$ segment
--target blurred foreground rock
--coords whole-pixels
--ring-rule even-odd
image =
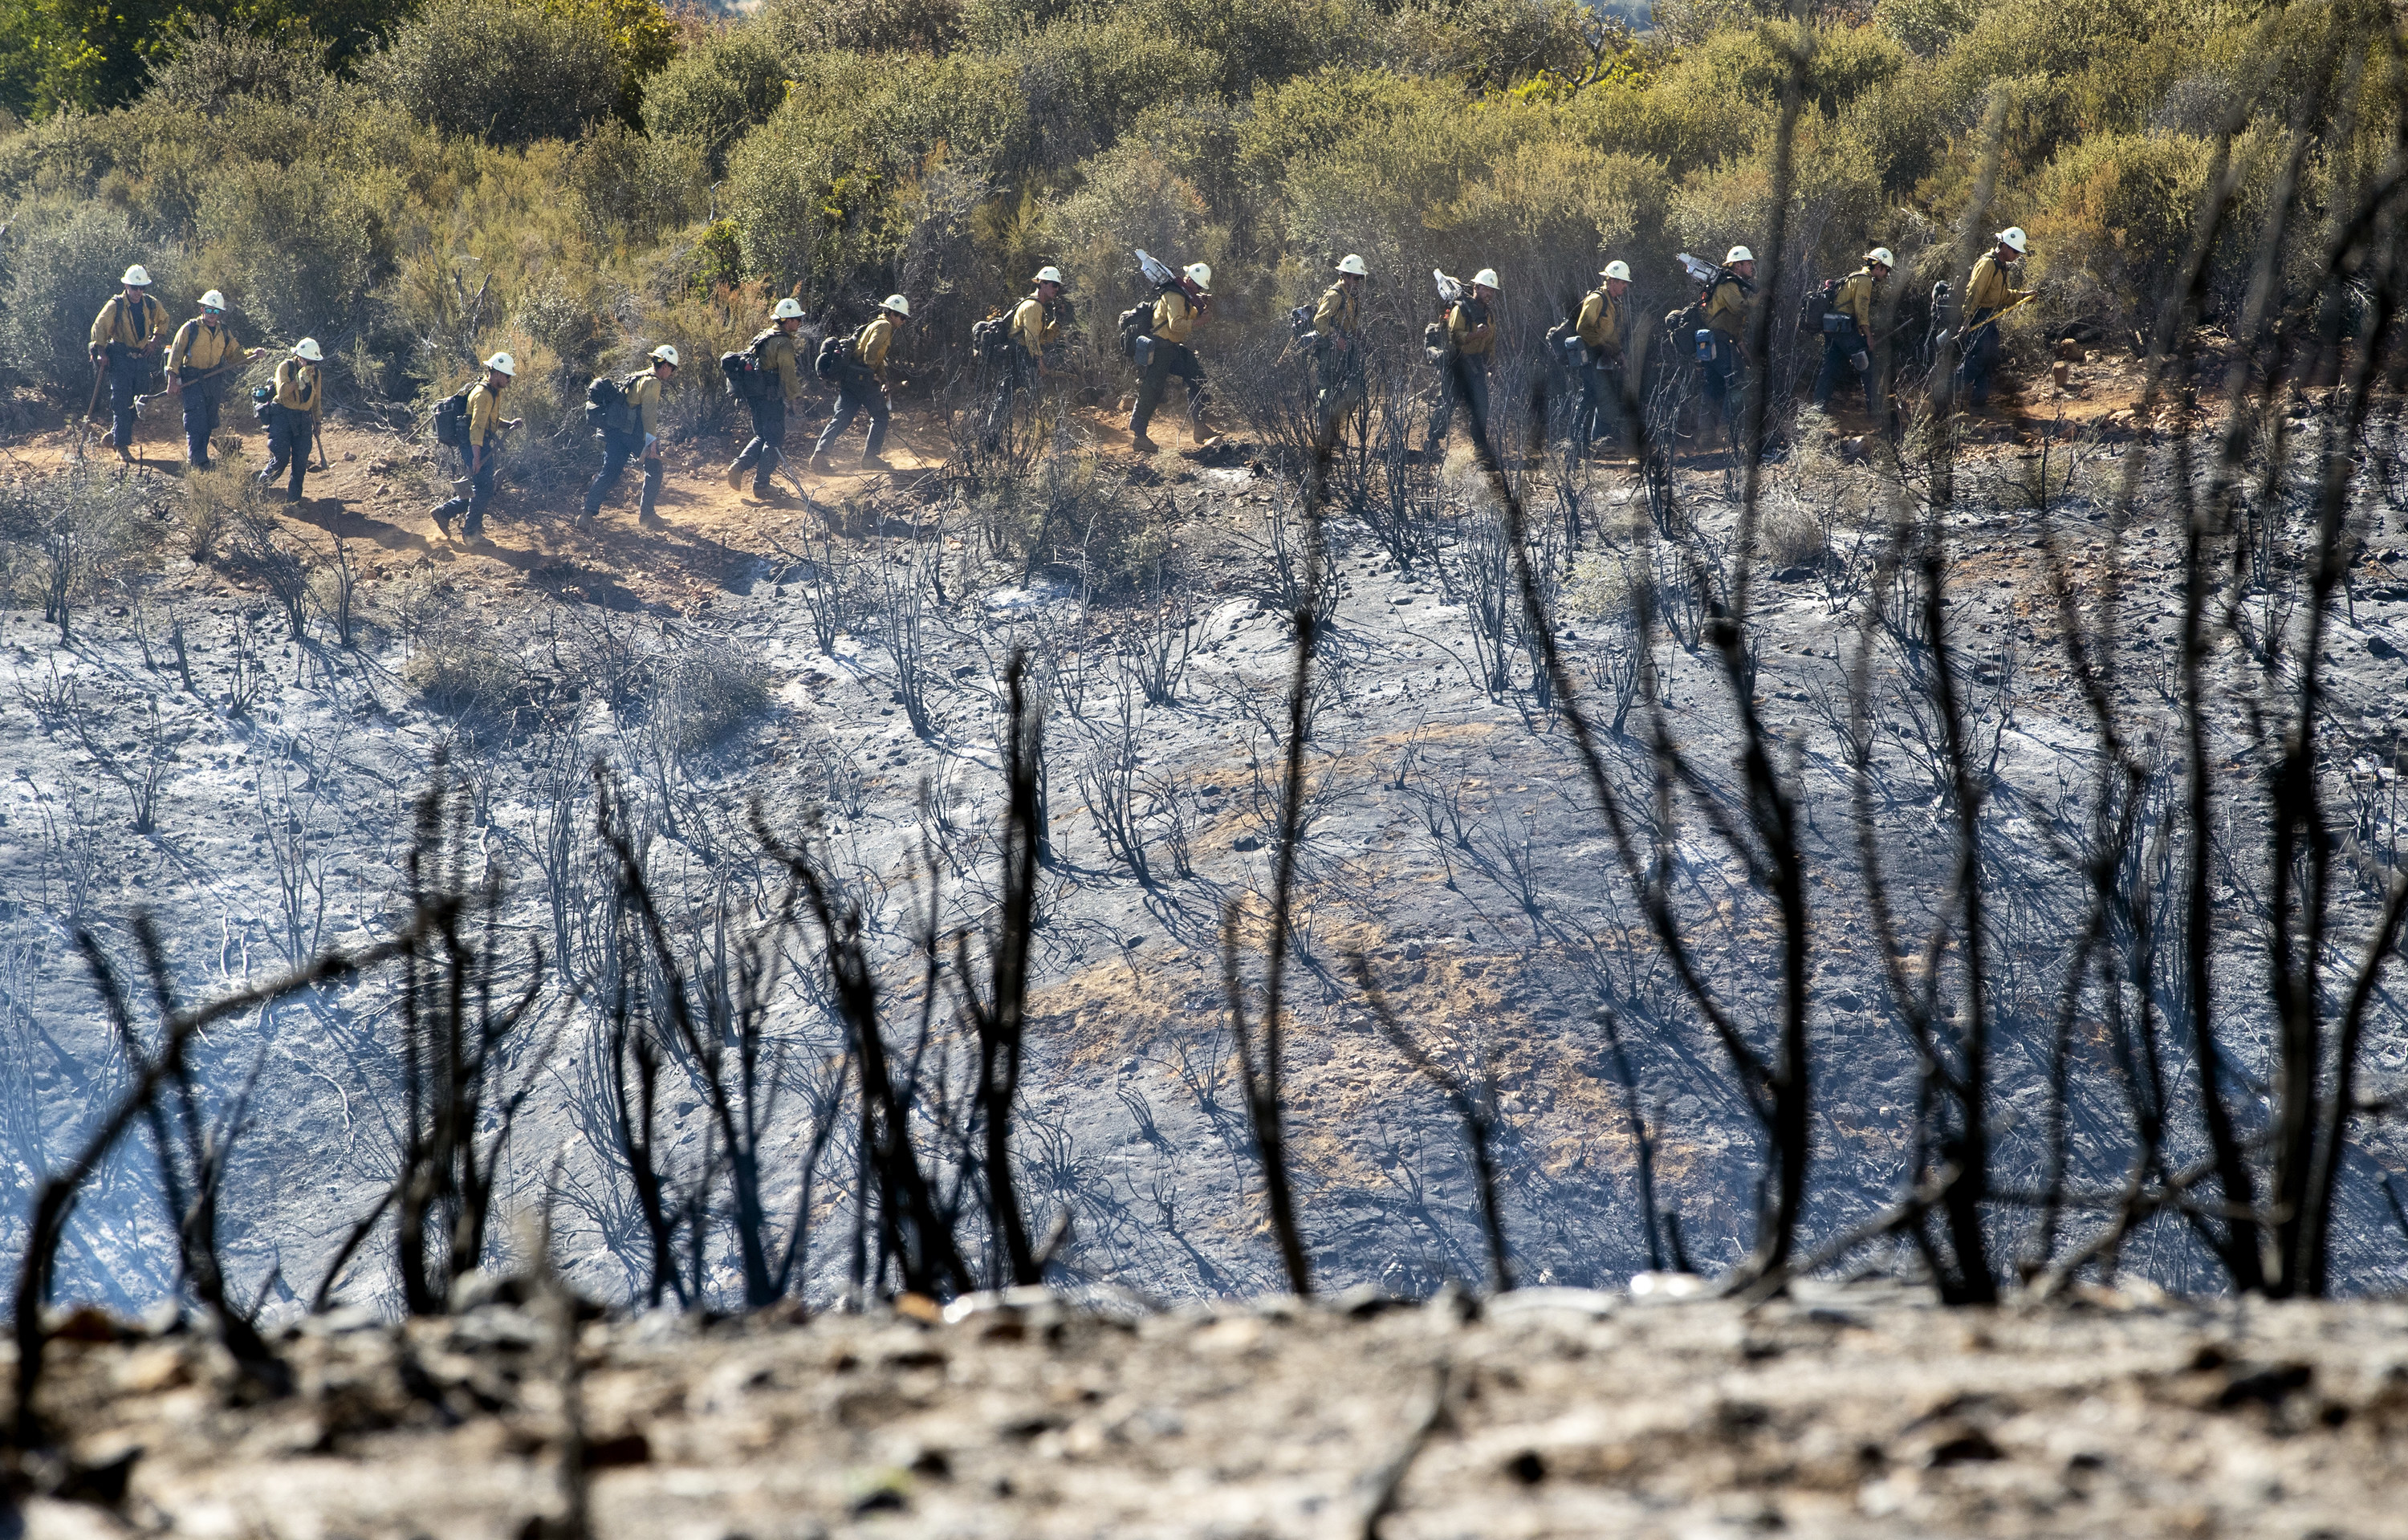
[[[33,1500],[22,1533],[468,1540],[571,1534],[580,1499],[594,1535],[632,1540],[779,1540],[807,1536],[1682,1536],[1756,1532],[1814,1536],[2408,1534],[2401,1435],[2408,1431],[2408,1305],[2166,1302],[2104,1294],[2071,1303],[1951,1313],[1895,1289],[1822,1289],[1750,1312],[1728,1303],[1554,1290],[1417,1305],[1271,1301],[1160,1314],[1082,1306],[1032,1291],[800,1323],[649,1318],[582,1325],[572,1379],[550,1308],[500,1303],[399,1328],[341,1313],[305,1322],[282,1342],[300,1389],[289,1399],[251,1405],[225,1354],[199,1335],[74,1330],[57,1344],[43,1405],[66,1439],[80,1501]]]

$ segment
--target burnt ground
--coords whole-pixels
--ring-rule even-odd
[[[2176,1304],[2148,1293],[2094,1293],[2056,1305],[1952,1311],[1880,1285],[1815,1288],[1763,1307],[1551,1289],[1381,1310],[1279,1298],[1164,1313],[1079,1305],[1038,1290],[969,1298],[943,1315],[914,1296],[868,1315],[703,1325],[666,1314],[582,1326],[570,1364],[556,1301],[494,1305],[395,1328],[358,1311],[308,1320],[280,1342],[295,1393],[262,1404],[220,1348],[194,1333],[149,1338],[89,1315],[68,1322],[43,1404],[65,1432],[81,1501],[36,1500],[8,1532],[44,1540],[161,1533],[265,1540],[502,1540],[553,1533],[666,1540],[783,1540],[855,1535],[1429,1540],[1780,1533],[1812,1536],[2399,1536],[2401,1433],[2408,1422],[2408,1314],[2400,1304]],[[575,1500],[591,1528],[561,1527]]]
[[[677,458],[658,524],[638,525],[628,485],[595,530],[573,527],[574,488],[549,503],[506,499],[486,548],[435,538],[424,448],[336,425],[332,470],[278,527],[324,556],[340,535],[362,570],[352,646],[315,616],[297,643],[240,563],[165,552],[83,612],[70,644],[24,610],[0,618],[0,1133],[17,1192],[55,1162],[124,1074],[70,941],[79,921],[123,957],[136,907],[161,909],[188,999],[270,976],[296,952],[377,934],[392,912],[415,795],[439,749],[467,785],[479,856],[509,884],[508,932],[566,970],[546,1004],[561,1047],[510,1062],[537,1087],[504,1190],[523,1208],[563,1153],[562,1253],[579,1288],[622,1300],[641,1287],[635,1216],[610,1175],[590,1004],[603,872],[584,847],[595,756],[627,788],[665,889],[763,914],[776,884],[743,822],[750,803],[789,831],[819,808],[836,869],[864,904],[899,1024],[911,1013],[913,920],[935,858],[951,923],[977,924],[993,897],[999,674],[1014,646],[1035,649],[1048,698],[1052,834],[1022,1147],[1035,1207],[1073,1220],[1064,1270],[1175,1300],[1274,1288],[1220,989],[1220,924],[1266,891],[1290,639],[1279,574],[1284,503],[1240,446],[1136,463],[1093,425],[1080,473],[1125,489],[1176,541],[1174,613],[1190,659],[1158,701],[1138,689],[1142,652],[1166,633],[1129,589],[989,560],[981,506],[952,500],[933,424],[904,423],[895,478],[819,482],[768,505],[728,493],[714,459]],[[1497,1076],[1507,1222],[1526,1281],[1609,1285],[1670,1256],[1641,1223],[1634,1100],[1692,1266],[1718,1271],[1750,1236],[1758,1139],[1717,1049],[1656,953],[1578,775],[1569,737],[1514,659],[1492,690],[1479,635],[1484,485],[1456,451],[1424,558],[1401,566],[1360,521],[1332,526],[1335,607],[1315,720],[1289,1097],[1308,1239],[1325,1280],[1417,1293],[1484,1268],[1460,1130],[1373,1028],[1349,959],[1366,957],[1415,1031],[1459,1072]],[[2105,365],[2087,392],[1975,423],[1951,536],[1956,618],[1993,794],[1985,828],[2002,966],[1998,1114],[2011,1167],[2036,1170],[2047,1126],[2047,1059],[2097,745],[2064,661],[2041,534],[2057,532],[2086,618],[2122,595],[2116,699],[2145,735],[2169,746],[2174,520],[2159,454],[2129,521],[2110,520],[2126,468],[2153,442]],[[1813,426],[1767,492],[1807,555],[1762,575],[1760,707],[1796,763],[1814,865],[1815,1235],[1886,1205],[1905,1173],[1917,1073],[1866,932],[1841,726],[1881,486]],[[237,1287],[290,1314],[390,1179],[396,1089],[381,985],[314,996],[211,1034],[201,1067],[221,1105],[257,1070],[224,1234]],[[2347,605],[2330,634],[2335,788],[2358,825],[2343,869],[2343,933],[2390,868],[2408,630],[2408,536],[2372,489]],[[1586,473],[1584,543],[1563,572],[1562,640],[1593,700],[1628,675],[1627,589],[1681,576],[1644,538],[1627,467]],[[1666,830],[1684,925],[1713,985],[1753,1028],[1770,1020],[1777,948],[1743,870],[1688,807]],[[1902,656],[1877,649],[1877,822],[1910,920],[1941,902],[1949,838]],[[61,1288],[135,1312],[169,1283],[169,1251],[146,1160],[130,1151],[93,1187],[69,1233]],[[2217,764],[2239,821],[2217,875],[2235,934],[2218,975],[2247,999],[2267,883],[2245,819],[2264,749],[2247,737],[2247,702],[2269,688],[2239,643],[2219,652]],[[2335,1271],[2354,1290],[2395,1287],[2408,1256],[2377,1180],[2408,1161],[2372,1122],[2345,1187]],[[2077,1181],[2120,1181],[2129,1137],[2116,1044],[2090,1008],[2074,1036]],[[1714,778],[1734,749],[1728,695],[1706,651],[1665,638],[1655,656],[1670,719]],[[816,998],[797,989],[774,1018],[791,1097],[771,1156],[799,1160],[813,1075],[837,1034]],[[2296,509],[2269,523],[2267,565],[2241,608],[2261,634],[2294,622]],[[2178,1228],[2158,1225],[2125,1251],[2125,1264],[2178,1290],[2215,1281]],[[852,1213],[840,1179],[820,1184],[810,1292],[836,1291]],[[2408,1014],[2385,988],[2366,1048],[2372,1098],[2408,1072]],[[1097,770],[1124,760],[1144,877],[1099,832]],[[1710,458],[1681,469],[1682,503],[1711,538],[1733,527],[1728,478]],[[735,660],[760,688],[734,716],[703,718],[659,681],[719,677]],[[1606,741],[1613,776],[1643,806],[1649,762],[1637,717]],[[150,755],[167,763],[152,830],[135,833],[126,770]],[[664,1105],[672,1157],[699,1160],[703,1115],[690,1091]],[[388,1299],[390,1248],[372,1245],[338,1293]],[[2242,1063],[2262,1066],[2268,1034],[2243,1004],[2230,1031]],[[475,709],[429,692],[482,656]],[[160,651],[174,624],[188,637],[191,688]],[[2001,1254],[2023,1243],[2026,1215],[2000,1212]],[[55,435],[14,451],[30,466],[56,463]],[[834,637],[823,650],[810,612],[834,594]],[[915,731],[899,646],[926,718]],[[1541,486],[1533,517],[1561,527]]]

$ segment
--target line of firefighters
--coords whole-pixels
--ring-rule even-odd
[[[94,411],[104,388],[110,399],[110,443],[129,463],[141,387],[164,365],[166,394],[179,402],[190,465],[208,468],[228,374],[266,355],[237,341],[219,290],[203,294],[200,312],[172,332],[145,267],[130,266],[91,327]],[[1173,378],[1183,383],[1192,440],[1208,443],[1209,385],[1193,339],[1211,313],[1211,269],[1200,261],[1174,273],[1146,258],[1157,292],[1121,318],[1121,337],[1140,374],[1127,430],[1138,450],[1157,449],[1148,429]],[[1608,261],[1574,315],[1550,335],[1578,369],[1582,392],[1572,429],[1581,446],[1624,434],[1636,321],[1627,263]],[[1684,259],[1701,286],[1697,302],[1665,319],[1673,339],[1694,339],[1702,393],[1736,438],[1753,318],[1764,300],[1752,250],[1735,245],[1717,266]],[[795,298],[778,300],[767,326],[722,366],[750,409],[752,436],[725,471],[729,487],[770,497],[791,408],[806,392],[798,343],[806,313]],[[1048,264],[1010,312],[975,329],[982,354],[999,369],[983,432],[992,443],[1009,427],[1018,403],[1063,373],[1072,320],[1063,272]],[[837,385],[836,409],[812,446],[810,469],[831,472],[830,451],[857,421],[867,420],[862,466],[877,470],[889,422],[894,346],[911,311],[906,296],[893,294],[861,328],[824,348],[812,368]],[[1367,351],[1361,291],[1371,276],[1363,257],[1348,253],[1309,315],[1297,311],[1297,335],[1314,362],[1318,442],[1330,445],[1363,399]],[[1445,314],[1424,336],[1428,359],[1447,378],[1429,417],[1426,446],[1443,446],[1459,399],[1485,422],[1502,285],[1495,269],[1482,269],[1468,284],[1441,290]],[[641,465],[640,516],[651,520],[662,483],[660,393],[682,364],[677,349],[662,344],[615,391],[624,408],[600,422],[605,462],[587,488],[582,516],[592,520],[631,463]],[[1894,255],[1875,246],[1856,271],[1819,290],[1824,353],[1813,393],[1818,407],[1855,383],[1872,412],[1877,380],[1870,353]],[[507,350],[490,356],[462,402],[452,437],[463,472],[430,517],[442,534],[464,513],[464,535],[480,536],[505,434],[523,422],[500,414],[518,365]],[[256,478],[265,487],[284,476],[297,503],[323,413],[323,352],[316,339],[301,337],[251,397],[268,435],[269,461]],[[1974,264],[1963,293],[1957,384],[1975,407],[1985,405],[2000,353],[1997,319],[2030,294],[2011,280],[2031,246],[2020,227],[2007,227]]]

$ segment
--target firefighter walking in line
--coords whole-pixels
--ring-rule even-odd
[[[1813,396],[1817,408],[1827,408],[1834,391],[1851,370],[1860,376],[1867,414],[1877,415],[1875,371],[1870,350],[1874,337],[1877,290],[1894,268],[1893,255],[1887,248],[1878,246],[1865,254],[1865,264],[1842,281],[1822,319],[1824,355]]]
[[[1499,278],[1494,269],[1484,268],[1474,277],[1468,292],[1449,307],[1445,323],[1447,345],[1441,367],[1441,386],[1425,440],[1425,459],[1442,454],[1459,393],[1470,402],[1474,434],[1484,433],[1489,420],[1489,371],[1496,337],[1494,305],[1499,293]]]
[[[1193,298],[1184,285],[1167,284],[1159,290],[1154,308],[1150,348],[1128,426],[1135,450],[1153,453],[1158,449],[1146,431],[1172,376],[1184,381],[1192,442],[1200,448],[1213,436],[1206,425],[1207,379],[1190,342],[1195,328],[1209,318],[1211,266],[1197,261],[1183,269],[1183,278],[1194,289]]]
[[[469,392],[466,406],[465,440],[459,448],[466,474],[453,483],[454,495],[432,510],[431,516],[439,532],[449,538],[451,518],[465,511],[464,537],[474,540],[483,538],[483,519],[494,493],[494,478],[504,432],[521,427],[522,419],[502,420],[499,415],[502,392],[515,376],[515,360],[508,351],[498,351],[485,362],[485,378]]]
[[[803,383],[796,362],[795,338],[804,321],[804,310],[794,297],[779,299],[772,312],[772,326],[756,335],[748,345],[763,374],[770,377],[765,389],[748,400],[753,435],[725,472],[729,489],[741,491],[749,471],[754,496],[767,497],[772,494],[771,476],[781,460],[788,408],[803,395]]]
[[[1755,277],[1756,264],[1750,249],[1742,245],[1731,247],[1721,268],[1711,280],[1702,303],[1703,326],[1711,335],[1700,358],[1705,396],[1717,409],[1736,454],[1745,399],[1745,339],[1756,300]]]
[[[261,486],[269,487],[289,465],[289,501],[296,505],[303,500],[303,484],[322,409],[322,350],[314,338],[305,337],[294,344],[289,355],[275,367],[272,397],[264,410],[270,460],[256,478]]]
[[[1998,233],[1994,248],[1975,262],[1964,293],[1965,318],[1961,334],[1963,351],[1958,369],[1958,383],[1969,392],[1975,410],[1985,406],[2002,348],[1995,318],[2007,307],[2029,296],[2029,292],[2013,287],[2008,270],[2018,266],[2030,249],[2023,229],[2012,226]]]
[[[909,300],[899,293],[888,296],[877,315],[856,333],[838,376],[838,396],[836,412],[818,438],[809,465],[815,473],[829,474],[834,469],[827,458],[829,449],[865,410],[870,419],[861,465],[864,470],[891,469],[880,454],[890,419],[890,390],[886,365],[899,326],[910,315]]]
[[[122,276],[121,292],[108,299],[98,313],[90,331],[90,357],[105,375],[111,407],[112,426],[108,441],[126,463],[133,463],[132,447],[136,419],[136,398],[156,366],[155,359],[163,344],[168,318],[165,306],[149,292],[151,280],[145,267],[138,264],[128,267]]]
[[[1369,277],[1363,257],[1350,252],[1336,264],[1337,278],[1322,296],[1314,311],[1314,332],[1319,340],[1317,402],[1319,408],[1316,445],[1325,450],[1335,447],[1342,421],[1363,404],[1364,395],[1363,326],[1360,310],[1360,291]]]
[[[1625,261],[1613,260],[1599,272],[1600,285],[1584,296],[1575,321],[1575,332],[1587,351],[1581,379],[1583,395],[1576,421],[1578,446],[1584,453],[1612,424],[1619,448],[1627,447],[1624,408],[1626,349],[1630,329],[1627,300],[1631,272]]]
[[[1033,278],[1034,291],[1016,305],[1007,329],[1009,348],[997,392],[987,420],[984,435],[989,445],[996,444],[1010,428],[1018,394],[1025,390],[1036,393],[1041,416],[1043,387],[1067,348],[1068,308],[1062,298],[1066,279],[1058,268],[1050,264],[1040,268]]]
[[[581,517],[593,520],[631,459],[639,459],[644,469],[638,516],[641,521],[652,521],[665,473],[660,452],[658,414],[664,384],[674,377],[681,363],[677,349],[665,343],[651,351],[649,368],[629,377],[623,384],[624,398],[632,419],[624,432],[606,427],[602,434],[605,449],[605,463],[587,489]]]
[[[218,427],[226,375],[238,364],[265,357],[265,349],[243,349],[223,317],[227,303],[221,292],[213,289],[202,295],[200,315],[185,321],[170,343],[166,363],[166,392],[179,398],[190,468],[204,471],[211,467],[210,446]]]

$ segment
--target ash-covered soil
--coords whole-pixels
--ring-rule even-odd
[[[944,1315],[911,1296],[895,1312],[702,1325],[666,1314],[581,1326],[571,1361],[553,1296],[391,1326],[358,1311],[308,1320],[284,1336],[295,1393],[259,1405],[222,1350],[195,1334],[59,1343],[43,1405],[64,1429],[87,1502],[36,1501],[17,1532],[40,1540],[159,1533],[265,1540],[507,1540],[554,1533],[578,1504],[601,1540],[791,1540],[844,1535],[1444,1540],[1782,1533],[1813,1536],[2399,1536],[2408,1413],[2408,1305],[2179,1302],[2145,1293],[1949,1311],[1892,1287],[1821,1287],[1758,1307],[1554,1289],[1375,1310],[1283,1298],[1162,1313],[1080,1306],[1036,1290],[967,1299]],[[69,1336],[109,1334],[89,1317]]]
[[[774,907],[779,877],[745,826],[752,803],[786,832],[818,810],[834,870],[862,904],[899,1034],[916,1020],[917,930],[934,873],[947,928],[983,924],[995,899],[1001,673],[1015,647],[1033,649],[1048,717],[1051,831],[1018,1150],[1037,1224],[1071,1219],[1064,1269],[1168,1300],[1276,1288],[1220,982],[1220,932],[1230,907],[1259,915],[1268,885],[1292,639],[1281,575],[1297,535],[1277,481],[1227,455],[1088,463],[1168,535],[1172,588],[1138,595],[995,560],[975,507],[930,479],[773,508],[699,495],[640,530],[623,507],[588,531],[546,507],[504,506],[495,548],[434,548],[396,513],[365,526],[351,644],[314,610],[301,640],[239,564],[166,557],[79,616],[70,641],[22,610],[0,620],[0,1157],[19,1195],[60,1160],[127,1074],[71,937],[79,923],[129,967],[135,909],[161,913],[182,998],[208,998],[391,925],[418,794],[439,751],[464,784],[476,855],[505,884],[504,935],[546,956],[544,1016],[506,1066],[531,1092],[502,1172],[506,1211],[534,1205],[557,1161],[559,1258],[580,1290],[615,1301],[641,1294],[646,1249],[595,1069],[608,865],[592,848],[592,764],[613,777],[697,959],[717,912],[753,925]],[[1373,1027],[1350,960],[1364,957],[1415,1034],[1462,1076],[1496,1075],[1505,1224],[1524,1282],[1612,1285],[1675,1257],[1717,1272],[1749,1245],[1762,1147],[1738,1086],[1655,945],[1528,662],[1481,637],[1502,592],[1484,485],[1457,457],[1411,563],[1353,518],[1330,525],[1335,608],[1318,663],[1287,1090],[1296,1178],[1319,1281],[1416,1293],[1485,1271],[1461,1128]],[[1995,1117],[2002,1178],[2042,1169],[2052,1048],[2100,749],[2063,651],[2042,533],[2055,531],[2084,624],[2116,617],[2111,692],[2172,791],[2177,535],[2160,442],[2132,518],[2109,514],[2143,437],[1977,447],[1959,469],[1949,605],[1987,795],[1984,870],[1999,887]],[[1769,475],[1767,507],[1813,557],[1757,567],[1758,702],[1796,776],[1813,864],[1814,1144],[1809,1243],[1884,1208],[1906,1180],[1919,1071],[1865,925],[1844,691],[1873,566],[1883,488],[1814,438]],[[248,1086],[220,1228],[236,1296],[294,1313],[392,1180],[400,1091],[384,984],[314,993],[213,1032],[195,1056],[215,1115]],[[2357,822],[2336,865],[2337,935],[2353,937],[2397,854],[2397,758],[2408,722],[2408,536],[2370,491],[2346,598],[2327,636],[2333,783]],[[1561,639],[1602,728],[1634,663],[1626,599],[1637,582],[1679,599],[1682,557],[1650,539],[1627,466],[1583,473],[1578,543],[1555,551]],[[2215,768],[2239,832],[2215,868],[2234,1062],[2263,1075],[2264,851],[2247,823],[2268,748],[2247,725],[2282,685],[2239,640],[2216,649]],[[1953,834],[1909,656],[1877,637],[1873,818],[1909,931],[1945,904]],[[1707,979],[1751,1031],[1770,1031],[1780,950],[1769,906],[1691,801],[1659,830],[1683,921]],[[174,1254],[148,1151],[130,1140],[80,1203],[60,1262],[60,1290],[134,1313],[172,1285]],[[768,1198],[788,1203],[838,1034],[802,948],[772,1020],[773,1062],[787,1084]],[[2129,1162],[2128,1053],[2090,1005],[2071,1040],[2073,1188],[2113,1192]],[[2408,1256],[2379,1179],[2408,1165],[2389,1120],[2360,1124],[2336,1227],[2334,1276],[2354,1290],[2396,1285]],[[1732,702],[1691,612],[1653,650],[1666,710],[1708,790],[1731,809]],[[2276,509],[2238,612],[2261,643],[2299,625],[2300,508]],[[806,1291],[824,1302],[843,1287],[854,1125],[845,1118],[816,1187]],[[2408,1066],[2408,1013],[2386,977],[2370,1013],[2362,1084],[2370,1104],[2397,1093]],[[2172,1219],[2136,1235],[2121,1262],[2180,1291],[2218,1278]],[[1710,461],[1678,473],[1684,516],[1726,554],[1737,514],[1730,477]],[[710,1149],[701,1096],[676,1085],[661,1108],[673,1176]],[[1630,805],[1649,806],[1643,704],[1605,751]],[[391,1243],[372,1242],[337,1295],[390,1302]],[[738,671],[758,689],[740,711],[709,716],[703,687]],[[403,451],[329,430],[337,463],[359,469]],[[1143,876],[1101,827],[1114,775]],[[1641,1130],[1672,1230],[1641,1221]],[[1566,506],[1533,477],[1534,523],[1568,533]],[[287,533],[320,545],[347,526],[308,506]],[[2000,1256],[2028,1244],[2029,1211],[2000,1206]],[[1164,639],[1186,663],[1149,699],[1143,678]],[[2195,1160],[2200,1135],[2178,1105],[2167,1159]],[[2173,1036],[2162,1067],[2178,1098],[2195,1076]],[[137,787],[162,764],[150,828],[135,830]],[[0,1216],[0,1257],[18,1255],[22,1197]],[[706,1293],[726,1297],[734,1262],[714,1242]]]

